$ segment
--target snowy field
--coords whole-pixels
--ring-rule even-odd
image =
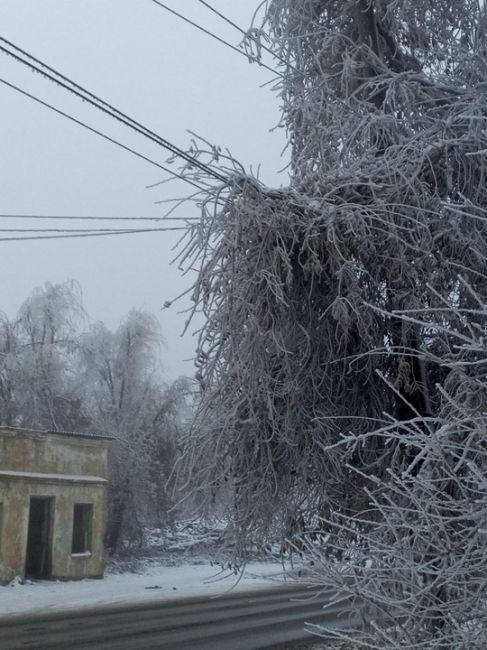
[[[209,564],[166,566],[154,564],[148,565],[138,573],[109,574],[102,580],[84,580],[72,582],[46,581],[28,581],[24,584],[14,580],[9,586],[0,587],[0,616],[40,612],[50,612],[62,610],[77,609],[105,604],[114,604],[173,599],[204,595],[218,596],[230,591],[238,591],[269,587],[284,582],[282,566],[276,563],[256,563],[248,564],[243,575],[236,575],[228,570],[222,572],[220,568]]]

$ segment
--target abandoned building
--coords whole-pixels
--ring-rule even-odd
[[[0,427],[0,584],[9,582],[16,576],[38,579],[73,579],[102,577],[104,568],[104,549],[103,542],[106,520],[107,454],[109,436]]]

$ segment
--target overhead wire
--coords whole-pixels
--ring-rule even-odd
[[[250,62],[254,62],[273,73],[276,76],[284,78],[283,74],[267,65],[255,57],[245,52],[241,49],[215,34],[184,15],[169,7],[159,0],[150,0],[155,4],[204,33],[243,56]]]
[[[125,150],[131,153],[139,158],[180,179],[192,185],[201,191],[206,191],[205,189],[186,177],[175,172],[139,152],[107,135],[99,130],[72,116],[58,108],[0,77],[0,82],[14,90],[73,122]]]
[[[90,237],[111,236],[126,235],[139,233],[160,232],[179,230],[187,230],[186,228],[180,227],[178,228],[154,228],[138,229],[122,230],[106,232],[94,232],[72,233],[61,234],[39,235],[11,237],[0,237],[0,242],[5,241],[21,241],[44,240],[57,239],[80,238]]]
[[[282,63],[291,69],[296,70],[292,65],[270,48],[263,43],[262,43],[250,32],[245,30],[221,12],[215,8],[205,0],[198,0],[199,2],[211,11],[233,27],[241,33],[244,37],[249,39],[255,42],[258,46],[260,48],[266,51]]]
[[[0,232],[14,232],[23,233],[21,232],[32,233],[56,232],[63,233],[95,233],[99,232],[104,233],[109,233],[113,232],[117,233],[123,230],[120,228],[57,228],[50,227],[46,228],[0,228]],[[185,228],[179,227],[174,227],[172,228],[164,228],[163,231],[182,230],[186,230]],[[123,231],[128,232],[139,232],[141,229],[125,229],[124,227]],[[147,229],[149,231],[158,230],[160,229]]]
[[[179,148],[149,129],[85,88],[10,41],[0,35],[0,40],[55,75],[58,79],[52,77],[51,74],[44,72],[31,63],[25,60],[0,45],[0,50],[57,84],[106,113],[138,132],[163,146],[172,153],[186,160],[186,162],[199,166],[206,171],[214,172],[209,166],[205,165]],[[74,88],[67,87],[64,82],[65,82]],[[171,174],[173,170],[168,170]]]
[[[184,151],[169,141],[138,122],[110,104],[95,95],[53,68],[0,35],[0,41],[17,51],[12,51],[0,44],[0,50],[17,61],[85,101],[120,122],[184,160],[191,166],[197,167],[220,182],[226,182],[227,178],[204,163]],[[180,177],[182,176],[165,167],[165,171]],[[15,52],[19,52],[29,60],[27,60]]]
[[[180,221],[199,220],[199,217],[148,217],[144,216],[134,217],[118,217],[96,216],[90,215],[86,216],[78,215],[59,215],[21,214],[1,213],[0,218],[11,219],[32,219],[65,220],[85,220],[108,221],[158,221],[175,220]]]

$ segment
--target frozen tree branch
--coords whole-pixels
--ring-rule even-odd
[[[268,189],[234,165],[229,182],[202,202],[202,218],[182,253],[181,263],[200,270],[192,298],[207,319],[199,339],[197,366],[203,394],[197,420],[187,442],[186,466],[196,487],[208,492],[229,484],[234,492],[229,508],[238,537],[241,557],[248,541],[287,540],[315,556],[316,582],[336,587],[362,607],[363,618],[346,638],[349,648],[452,650],[486,648],[487,490],[486,478],[487,253],[486,224],[487,120],[486,8],[475,0],[345,0],[276,0],[265,4],[264,26],[276,51],[288,64],[279,90],[292,150],[292,179],[288,189]],[[339,631],[319,631],[329,638],[343,638]],[[313,534],[328,540],[317,546]]]

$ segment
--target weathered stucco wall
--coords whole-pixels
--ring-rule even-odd
[[[52,533],[52,579],[78,579],[86,577],[103,577],[104,557],[103,539],[105,530],[105,484],[63,482],[54,480],[9,479],[2,476],[0,480],[0,503],[3,503],[3,520],[0,535],[0,582],[8,582],[18,575],[24,576],[26,557],[30,496],[54,497]],[[74,503],[93,503],[92,538],[91,553],[83,556],[73,556],[71,552]]]
[[[0,428],[0,470],[49,473],[98,476],[105,478],[107,474],[107,458],[106,441],[95,438],[71,436],[64,436],[42,432],[12,430]]]
[[[48,497],[53,498],[51,550],[51,577],[55,579],[79,579],[85,577],[102,577],[104,567],[104,552],[103,543],[106,521],[107,440],[94,437],[0,428],[0,501],[1,506],[0,527],[0,583],[8,582],[17,575],[25,576],[30,504],[31,497]],[[74,504],[92,504],[93,512],[92,517],[91,548],[89,553],[72,555]]]

